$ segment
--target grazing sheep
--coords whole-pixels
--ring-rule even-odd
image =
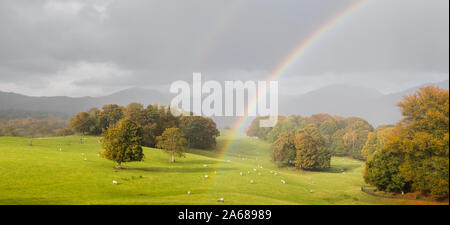
[[[246,171],[248,172],[249,175],[250,173],[250,171]]]
[[[281,180],[282,185],[283,184],[286,184],[286,181],[285,180]]]
[[[240,172],[240,176],[243,176],[243,172]]]
[[[226,162],[230,163],[232,161],[230,160],[226,160]]]
[[[261,176],[261,173],[258,173],[258,176]]]
[[[216,201],[219,202],[224,202],[224,198],[220,198]]]
[[[187,194],[190,195],[191,193],[191,191],[188,191]]]
[[[113,180],[112,182],[113,184],[117,184],[119,183],[115,180]]]
[[[206,167],[209,165],[205,164],[202,166]]]
[[[214,174],[216,174],[216,171],[214,171]]]
[[[60,149],[59,147],[59,151],[62,151],[61,147]]]
[[[252,180],[250,180],[250,183],[253,184],[255,182]]]
[[[277,171],[276,173],[275,171],[274,175],[278,175]]]
[[[210,177],[208,175],[204,175],[204,178],[207,179]]]
[[[84,158],[84,161],[87,161],[87,158]]]
[[[85,153],[81,153],[82,156],[85,156]]]
[[[271,169],[270,173],[273,174],[273,171]]]
[[[256,172],[256,168],[252,169]]]
[[[313,190],[310,190],[310,193],[313,193]]]

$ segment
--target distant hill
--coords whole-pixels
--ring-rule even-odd
[[[448,80],[437,83],[429,83],[418,86],[396,93],[385,95],[370,102],[370,104],[362,105],[366,109],[361,112],[362,117],[365,118],[370,122],[375,125],[388,124],[394,124],[403,118],[402,117],[400,111],[401,110],[397,107],[397,103],[403,100],[403,96],[412,94],[416,91],[421,87],[426,86],[434,86],[439,87],[443,89],[449,90],[449,81]]]
[[[123,90],[110,95],[99,97],[67,97],[63,96],[47,97],[35,97],[12,93],[0,92],[0,115],[12,112],[16,112],[20,115],[41,114],[48,112],[53,113],[57,113],[63,117],[70,117],[79,112],[88,110],[94,107],[100,107],[106,104],[113,104],[126,105],[132,102],[140,102],[144,104],[166,104],[169,102],[170,96],[164,95],[160,92],[153,90],[137,88],[133,88],[131,89]]]
[[[347,116],[345,117],[354,116],[364,118],[370,123],[375,126],[386,124],[394,124],[402,119],[399,109],[396,104],[402,100],[404,95],[411,94],[423,86],[433,85],[448,90],[449,88],[448,80],[437,83],[430,83],[411,88],[401,92],[385,95],[377,91],[372,89],[342,85],[335,85],[323,88],[298,96],[293,96],[280,99],[280,114],[291,115],[303,115],[307,116],[318,113],[326,113],[334,115]]]
[[[355,103],[371,101],[383,96],[383,94],[373,89],[364,88],[345,85],[334,85],[332,86],[324,87],[299,96],[292,96],[280,99],[281,105],[279,106],[281,112],[285,112],[290,115],[292,114],[299,115],[309,115],[317,113],[327,113],[345,116],[355,116],[359,114],[360,109],[360,105]]]
[[[335,85],[318,89],[302,95],[285,97],[279,99],[279,113],[282,115],[303,115],[307,116],[317,113],[326,113],[334,115],[339,115],[347,117],[352,116],[360,117],[365,119],[375,126],[383,124],[393,124],[401,119],[401,115],[396,105],[402,98],[406,94],[410,94],[417,90],[420,86],[433,85],[449,90],[448,80],[442,82],[426,84],[411,88],[401,92],[385,95],[374,89],[364,88],[345,85]],[[173,95],[155,90],[139,88],[131,88],[101,97],[66,97],[62,96],[50,97],[34,97],[13,93],[0,92],[0,116],[5,112],[18,112],[17,115],[34,115],[51,114],[63,115],[68,118],[79,112],[88,110],[94,107],[100,107],[106,104],[113,104],[126,105],[132,102],[139,102],[145,105],[152,104],[159,104],[168,105]],[[213,117],[219,127],[222,128],[233,123],[235,117]],[[250,118],[246,123],[250,123]]]

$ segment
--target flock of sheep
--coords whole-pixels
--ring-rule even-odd
[[[82,156],[84,161],[87,161],[87,158],[85,153],[81,153],[81,157]],[[275,175],[276,177],[278,174],[278,173],[272,170],[270,170],[270,173]],[[216,201],[219,202],[224,202],[224,198],[220,198]],[[286,184],[286,180],[282,179],[280,180],[282,184]],[[112,183],[113,184],[117,185],[119,183],[115,180],[113,180]],[[209,175],[205,174],[203,178],[208,179],[209,177]],[[259,169],[263,169],[263,166],[259,165],[256,167]],[[250,184],[254,184],[255,182],[252,178],[250,181]],[[244,176],[244,172],[241,171],[239,174],[240,176]],[[257,172],[257,168],[253,168],[253,172]],[[189,195],[191,195],[191,191],[187,191],[188,196]],[[203,164],[203,167],[208,167],[208,165],[207,164]],[[256,175],[261,176],[261,174],[259,171]],[[226,160],[227,163],[229,163],[232,161],[230,160]],[[247,171],[247,175],[251,173],[251,171]],[[57,150],[62,151],[62,147]],[[242,160],[246,160],[248,158],[242,158]],[[313,189],[308,192],[313,193]],[[217,174],[217,171],[214,171],[214,174]],[[314,181],[312,181],[312,184],[314,184]],[[97,156],[100,156],[98,153]],[[310,177],[309,180],[311,179]]]

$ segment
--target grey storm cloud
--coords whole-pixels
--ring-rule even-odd
[[[69,0],[65,1],[51,0],[5,0],[0,2],[0,90],[37,95],[90,95],[99,95],[133,86],[166,86],[177,80],[190,80],[192,72],[203,72],[205,79],[225,80],[230,79],[264,79],[301,43],[328,21],[353,4],[354,0],[299,1],[295,0],[221,0],[159,1]],[[381,89],[389,83],[390,87],[386,91],[395,90],[395,83],[402,84],[407,80],[412,84],[448,79],[449,43],[449,1],[406,0],[398,1],[377,0],[368,2],[334,26],[311,45],[308,49],[280,80],[281,85],[286,84],[285,93],[295,93],[296,88],[314,89],[324,83],[344,81],[350,83],[356,79],[359,86],[366,77],[370,87]],[[292,82],[304,82],[304,86],[292,85]],[[407,73],[415,74],[406,79]]]

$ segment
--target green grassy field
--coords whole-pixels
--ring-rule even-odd
[[[33,146],[29,146],[29,139],[16,137],[0,137],[0,204],[421,204],[425,202],[378,198],[366,194],[360,191],[360,186],[364,184],[362,177],[362,162],[346,158],[332,158],[332,168],[324,172],[308,172],[289,169],[279,169],[269,161],[269,144],[263,141],[243,136],[238,137],[230,150],[219,160],[217,151],[190,150],[185,158],[177,158],[176,164],[170,164],[168,155],[157,149],[145,148],[145,160],[141,162],[126,163],[123,170],[113,169],[115,163],[97,156],[102,150],[97,137],[87,137],[84,144],[79,143],[80,136],[41,138],[33,139]],[[226,143],[224,130],[218,139],[218,150]],[[225,198],[225,203],[218,203],[217,198]],[[280,180],[285,180],[287,184],[282,184]],[[119,184],[112,184],[115,179]],[[203,178],[208,175],[208,179]]]

